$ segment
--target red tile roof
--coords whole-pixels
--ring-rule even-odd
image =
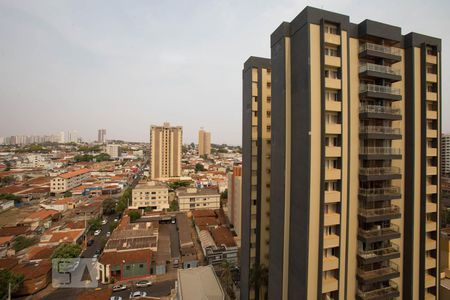
[[[28,260],[48,259],[50,258],[54,251],[56,247],[42,246],[34,246],[30,248],[26,254]]]
[[[41,240],[41,243],[54,243],[59,242],[59,243],[63,242],[68,243],[73,243],[83,234],[84,230],[84,228],[82,229],[78,229],[59,231],[55,231],[48,234],[52,237],[48,240]]]
[[[99,262],[105,265],[120,265],[124,261],[128,263],[151,262],[152,252],[150,249],[142,249],[144,250],[127,251],[123,251],[119,252],[115,251],[109,252],[105,252],[100,256]]]
[[[30,232],[31,232],[30,226],[5,226],[1,228],[0,229],[0,236],[7,236],[11,235],[16,236],[29,233]]]
[[[59,214],[59,212],[55,210],[50,209],[48,210],[44,209],[32,213],[25,218],[25,220],[44,220],[54,215]]]
[[[3,245],[8,242],[11,242],[14,237],[15,236],[4,236],[0,237],[0,246]]]
[[[22,274],[24,275],[24,280],[31,279],[41,276],[50,272],[51,272],[51,265],[52,267],[50,260],[44,259],[46,260],[42,260],[38,263],[34,262],[32,263],[30,262],[22,263],[14,267],[12,270],[13,273]]]
[[[9,270],[16,266],[18,263],[18,259],[16,258],[2,258],[4,259],[0,259],[0,269],[5,269]]]
[[[196,210],[192,211],[193,218],[206,217],[216,217],[216,215],[214,211],[212,210]]]
[[[217,246],[218,245],[224,245],[227,247],[236,247],[236,244],[234,240],[233,235],[230,230],[227,227],[221,226],[218,227],[210,230],[213,238]]]
[[[89,169],[81,169],[76,171],[68,172],[60,175],[58,176],[67,179],[80,175],[87,173],[91,172],[90,171]]]

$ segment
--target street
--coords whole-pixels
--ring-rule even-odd
[[[105,244],[107,239],[106,235],[109,230],[110,232],[110,226],[113,222],[113,221],[116,216],[115,215],[112,215],[108,216],[103,216],[103,218],[108,220],[106,224],[101,226],[101,233],[97,236],[93,236],[95,235],[88,236],[88,241],[93,238],[94,242],[91,246],[87,247],[83,253],[82,251],[81,257],[84,258],[92,258],[95,253],[97,250],[102,248]],[[104,239],[105,243],[102,243],[102,239]]]
[[[143,288],[138,288],[134,286],[133,287],[123,291],[113,292],[112,296],[121,296],[124,300],[129,298],[131,291],[143,291],[147,292],[147,296],[157,297],[161,296],[165,296],[169,295],[171,290],[175,287],[175,281],[173,280],[167,280],[169,281],[157,282],[155,283],[151,286]]]

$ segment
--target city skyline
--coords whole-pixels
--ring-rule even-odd
[[[96,128],[108,128],[108,138],[144,142],[148,140],[148,125],[167,122],[184,126],[184,142],[196,142],[198,128],[203,126],[213,133],[215,143],[241,145],[241,64],[249,53],[264,57],[269,57],[269,36],[279,21],[292,19],[307,3],[302,2],[284,1],[273,3],[189,2],[176,5],[172,2],[161,4],[138,3],[111,6],[101,1],[85,6],[71,2],[64,3],[0,1],[0,38],[4,41],[0,49],[0,63],[4,66],[0,72],[2,103],[9,111],[0,121],[0,137],[20,133],[34,135],[57,131],[63,122],[67,128],[78,128],[80,136],[89,141],[96,139]],[[312,1],[310,5],[352,16],[352,23],[364,20],[367,11],[371,11],[371,18],[403,28],[403,33],[414,31],[442,37],[444,53],[448,47],[446,11],[450,4],[443,1],[435,1],[435,5],[422,6],[420,2],[408,2],[408,12],[403,3],[389,3],[390,10],[383,9],[383,2],[370,3],[360,6],[354,1],[339,3]],[[450,132],[450,121],[443,118],[443,132]],[[443,78],[447,77],[447,62],[443,61]],[[447,111],[448,101],[443,97],[443,111]],[[419,18],[423,13],[434,16],[430,19]],[[184,20],[182,30],[178,24],[179,18]],[[443,95],[447,94],[448,88],[443,86]],[[252,15],[252,22],[248,22],[248,15]],[[165,28],[164,34],[157,28]],[[186,114],[187,109],[194,113]]]

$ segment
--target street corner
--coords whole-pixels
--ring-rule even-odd
[[[52,286],[55,288],[98,288],[97,273],[97,263],[89,258],[57,258],[52,260]]]

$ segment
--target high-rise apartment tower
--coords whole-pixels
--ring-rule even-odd
[[[450,135],[446,134],[442,134],[441,139],[441,158],[442,156],[441,162],[442,160],[441,173],[444,175],[449,176],[450,174]]]
[[[271,64],[269,59],[256,57],[251,57],[244,63],[243,76],[243,142],[242,188],[241,257],[241,299],[262,299],[267,292],[267,286],[262,285],[255,290],[255,285],[250,282],[250,274],[263,274],[267,270],[269,262],[269,238],[270,194],[271,182],[270,178],[271,168],[270,158],[271,153]]]
[[[211,133],[209,132],[204,131],[203,128],[199,130],[198,137],[198,149],[199,155],[209,155],[211,152]]]
[[[158,126],[152,125],[150,129],[150,172],[151,179],[175,177],[179,177],[181,174],[181,160],[182,138],[182,126],[171,127],[169,123],[164,123],[164,126]]]
[[[105,143],[106,141],[106,129],[99,129],[98,132],[98,137],[97,142],[100,143]]]

